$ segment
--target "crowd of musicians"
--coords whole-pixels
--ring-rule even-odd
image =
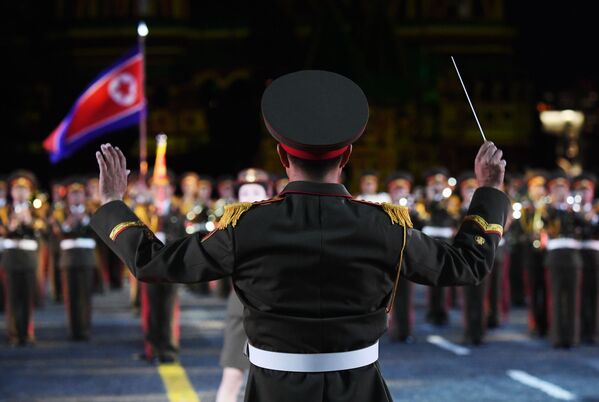
[[[446,326],[450,318],[449,309],[461,309],[463,316],[464,342],[474,344],[483,343],[487,329],[501,326],[509,317],[510,306],[525,307],[529,310],[528,327],[531,336],[546,337],[553,347],[568,348],[578,344],[599,342],[599,205],[594,198],[596,177],[585,173],[572,178],[561,172],[530,171],[525,174],[508,176],[505,190],[512,199],[512,216],[496,254],[493,273],[479,286],[427,289],[426,320],[433,326]],[[26,345],[35,342],[34,310],[49,302],[64,303],[67,332],[72,340],[87,340],[91,337],[92,295],[122,288],[129,289],[132,308],[140,315],[144,336],[143,357],[164,362],[176,361],[178,353],[179,323],[177,285],[140,283],[133,279],[117,257],[97,238],[89,226],[90,217],[100,204],[97,176],[73,177],[53,182],[49,194],[39,189],[35,175],[27,171],[16,171],[0,179],[0,313],[5,316],[8,341],[13,345]],[[225,206],[238,200],[259,201],[276,196],[287,183],[287,178],[251,168],[232,176],[215,179],[191,172],[176,177],[170,173],[158,180],[149,174],[147,181],[131,174],[126,202],[161,241],[168,243],[187,234],[198,233],[207,235],[217,227]],[[408,172],[399,171],[384,179],[372,171],[364,172],[360,179],[360,191],[354,198],[367,202],[389,202],[409,207],[415,228],[432,237],[451,242],[468,207],[477,183],[473,172],[463,172],[454,178],[445,167],[432,168],[417,180]],[[389,319],[389,336],[393,341],[412,342],[414,338],[414,284],[400,280],[398,294]],[[231,300],[232,290],[229,280],[191,286],[189,290],[202,295],[229,298],[228,321],[224,347],[241,349],[244,341],[239,301]],[[228,362],[224,351],[221,365],[245,368],[245,362]]]

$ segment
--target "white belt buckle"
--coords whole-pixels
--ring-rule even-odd
[[[247,346],[248,357],[251,363],[262,368],[280,371],[295,372],[324,372],[348,370],[365,366],[373,363],[378,360],[379,344],[377,340],[373,345],[361,349],[344,352],[323,353],[309,354],[287,353],[268,351],[257,348],[248,343]]]

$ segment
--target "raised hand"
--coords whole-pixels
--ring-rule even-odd
[[[100,169],[99,182],[99,188],[102,205],[114,200],[122,200],[127,188],[127,177],[129,172],[126,167],[126,159],[120,149],[109,144],[103,144],[100,151],[96,152],[96,158]]]
[[[481,147],[475,159],[475,166],[474,168],[476,177],[480,186],[495,187],[493,188],[501,189],[504,180],[506,161],[502,158],[503,152],[499,149],[490,141],[486,141]]]

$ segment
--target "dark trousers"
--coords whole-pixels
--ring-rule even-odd
[[[5,310],[5,295],[4,286],[5,280],[5,272],[0,265],[0,313],[3,313]],[[0,255],[0,262],[1,260],[1,253]]]
[[[517,243],[510,249],[509,273],[510,295],[511,303],[515,306],[526,306],[525,291],[524,272],[526,248],[522,243]]]
[[[20,269],[10,269],[5,271],[6,312],[5,314],[8,339],[10,343],[17,344],[23,344],[34,340],[34,329],[33,312],[35,301],[35,296],[37,283],[36,276],[36,270],[33,268],[28,269],[22,268]]]
[[[94,274],[95,291],[101,293],[106,285],[113,289],[118,289],[122,288],[123,283],[124,265],[116,254],[101,241],[98,238],[96,251],[98,254],[98,260],[101,262],[96,270]]]
[[[529,301],[529,328],[533,334],[543,337],[547,335],[548,328],[547,309],[547,288],[544,263],[544,251],[539,249],[533,248],[532,244],[527,251],[525,260],[527,269]]]
[[[501,320],[501,311],[502,289],[503,283],[505,255],[505,250],[501,248],[498,248],[495,259],[492,271],[486,279],[487,303],[488,307],[487,322],[487,326],[490,328],[494,328],[498,326]]]
[[[95,266],[80,266],[78,267],[69,267],[61,269],[64,288],[64,292],[65,306],[69,323],[70,337],[75,340],[86,340],[90,337],[92,297]]]
[[[108,271],[108,278],[109,284],[111,289],[118,289],[122,288],[123,282],[123,264],[119,258],[115,253],[110,250],[107,251]]]
[[[379,362],[355,369],[327,372],[300,373],[270,370],[251,365],[245,391],[245,402],[382,402],[392,402],[393,400],[381,373]]]
[[[584,249],[580,251],[583,263],[582,274],[581,297],[581,341],[588,343],[592,343],[597,342],[598,338],[599,326],[598,312],[599,306],[599,251],[590,249]]]
[[[554,347],[570,347],[575,345],[579,342],[580,332],[580,294],[579,290],[582,262],[578,250],[560,249],[549,251],[547,255],[547,263],[549,275],[550,294],[549,299],[550,339]]]
[[[152,284],[139,282],[141,293],[142,325],[145,337],[145,343],[144,352],[146,357],[150,359],[156,357],[161,360],[166,359],[175,359],[178,353],[179,339],[179,308],[177,298],[177,287],[173,284]]]
[[[435,325],[444,325],[448,323],[448,314],[447,309],[445,303],[445,295],[446,289],[443,287],[430,287],[428,293],[428,302],[427,321],[428,321]]]
[[[464,323],[465,327],[464,336],[465,341],[474,344],[479,344],[482,342],[486,327],[484,307],[485,283],[475,286],[464,286]]]
[[[390,340],[403,342],[409,338],[412,334],[412,283],[404,278],[400,278],[398,285],[396,299],[392,311],[391,325],[389,329]]]
[[[61,302],[63,299],[62,280],[59,268],[59,263],[60,251],[57,244],[51,244],[49,251],[49,265],[50,269],[49,272],[49,276],[51,292],[52,299],[56,302]]]
[[[225,278],[218,280],[216,286],[216,293],[218,297],[224,298],[228,298],[232,290],[231,279],[229,278]]]

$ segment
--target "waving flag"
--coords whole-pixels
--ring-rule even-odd
[[[138,124],[145,111],[145,99],[143,85],[143,55],[140,49],[136,47],[127,53],[118,61],[98,76],[77,100],[68,114],[54,130],[44,141],[44,147],[50,154],[50,159],[54,163],[70,155],[86,143],[106,133],[134,124]]]

